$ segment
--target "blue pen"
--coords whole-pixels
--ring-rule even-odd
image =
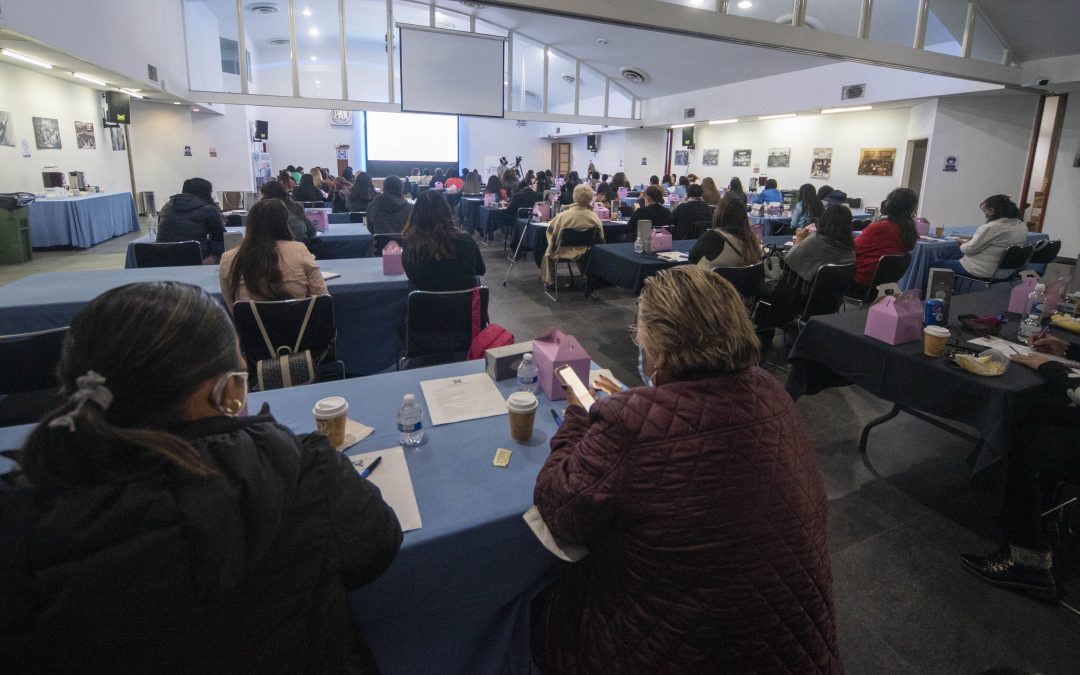
[[[550,412],[556,423],[557,427],[561,427],[562,421],[562,420],[559,415],[558,415],[554,409],[551,409]]]
[[[381,462],[381,456],[379,456],[366,468],[361,472],[360,477],[363,478],[368,478],[369,476]]]

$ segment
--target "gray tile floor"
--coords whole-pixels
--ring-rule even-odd
[[[862,390],[848,386],[801,399],[798,405],[815,448],[830,502],[829,532],[840,645],[848,673],[976,673],[1001,666],[1034,673],[1080,673],[1080,614],[986,586],[960,568],[957,557],[960,552],[984,553],[995,544],[1000,503],[991,479],[973,486],[965,461],[971,448],[963,440],[904,415],[875,430],[870,444],[872,461],[883,479],[877,479],[863,464],[856,449],[861,426],[888,410],[889,406]],[[618,378],[635,385],[637,352],[625,329],[635,318],[635,298],[615,288],[600,289],[588,300],[579,290],[566,292],[556,304],[543,295],[532,260],[517,263],[505,288],[502,284],[508,263],[500,241],[484,249],[491,292],[491,318],[522,339],[532,338],[554,323],[579,338],[596,361],[611,368]],[[39,272],[122,267],[127,242],[139,235],[134,233],[87,250],[37,253],[33,261],[17,266],[0,266],[0,285]],[[1058,553],[1059,578],[1066,579],[1066,600],[1080,607],[1076,546]],[[768,360],[783,362],[774,345]],[[785,372],[769,368],[780,379]]]

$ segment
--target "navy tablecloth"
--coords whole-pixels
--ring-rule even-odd
[[[479,210],[483,203],[483,198],[463,197],[459,204],[459,217],[463,228],[467,230],[470,234],[475,233],[479,226]]]
[[[105,193],[59,199],[38,199],[29,208],[32,248],[43,248],[59,246],[71,246],[85,249],[117,236],[138,231],[140,227],[134,203],[129,192]]]
[[[960,244],[955,241],[948,239],[930,241],[920,239],[912,253],[912,260],[904,276],[899,280],[898,284],[902,290],[923,289],[930,269],[934,262],[960,256]],[[974,228],[946,228],[946,235],[961,236],[971,236],[974,232]],[[1041,239],[1048,239],[1048,235],[1040,233],[1028,233],[1028,244]]]
[[[518,218],[515,222],[515,229],[513,238],[511,242],[511,249],[516,250],[520,239],[520,252],[532,251],[537,266],[541,265],[543,255],[547,248],[547,240],[546,235],[548,223],[533,222],[529,223],[526,219]],[[603,225],[605,242],[618,243],[624,241],[628,228],[627,221],[620,221],[604,220]]]
[[[501,416],[432,428],[425,408],[426,443],[405,452],[423,526],[406,534],[398,556],[381,579],[349,595],[351,610],[384,673],[528,673],[528,601],[557,574],[562,563],[539,544],[520,516],[531,506],[536,477],[549,453],[548,443],[556,428],[548,410],[565,404],[551,404],[542,393],[533,438],[523,445],[510,438],[507,417]],[[254,411],[267,401],[275,418],[299,434],[315,431],[311,411],[316,400],[333,395],[344,396],[350,403],[349,417],[375,428],[373,435],[346,451],[351,454],[375,451],[399,445],[394,418],[404,393],[413,393],[423,402],[419,381],[483,372],[483,360],[252,394],[248,408]],[[0,428],[0,448],[18,447],[32,426]],[[513,452],[507,468],[492,467],[492,457],[500,446]],[[498,384],[505,396],[515,388],[513,379]],[[0,473],[11,465],[0,456]]]
[[[489,238],[495,232],[501,229],[506,223],[506,219],[509,217],[507,208],[497,208],[480,205],[478,209],[477,225],[476,229],[480,231],[485,237]]]
[[[338,335],[337,354],[349,374],[369,374],[379,372],[395,364],[398,354],[398,327],[404,323],[409,283],[404,275],[384,276],[380,258],[330,260],[322,265],[323,271],[340,273],[341,277],[329,280],[327,284],[333,300]],[[91,300],[105,291],[130,283],[169,280],[195,284],[220,298],[219,267],[205,265],[199,266],[47,273],[31,275],[0,288],[0,336],[67,326],[74,315]]]
[[[365,225],[346,223],[330,224],[326,232],[318,234],[317,260],[348,259],[369,257],[371,253],[373,238]],[[150,243],[154,239],[148,234],[129,243],[125,260],[125,268],[135,268],[135,262],[133,244],[138,243]],[[243,234],[244,228],[228,227],[227,232]],[[221,242],[211,242],[217,244],[221,247]]]
[[[592,248],[586,270],[588,278],[588,292],[598,286],[610,284],[631,292],[636,295],[640,293],[646,279],[662,270],[681,264],[664,260],[653,254],[635,254],[633,243],[602,244]],[[689,253],[696,240],[679,240],[673,242],[673,250]]]

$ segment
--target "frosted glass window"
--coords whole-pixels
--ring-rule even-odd
[[[857,36],[862,5],[862,0],[807,0],[806,19],[806,25],[812,29],[832,33],[851,36]],[[784,13],[791,14],[791,2]]]
[[[466,15],[441,9],[437,9],[435,17],[435,27],[447,30],[463,31],[470,32],[470,17]]]
[[[348,82],[348,97],[351,101],[389,102],[388,83],[388,64],[386,51],[387,18],[386,3],[381,0],[345,0],[346,37],[346,58]]]
[[[294,3],[298,68],[299,72],[300,96],[307,98],[323,98],[338,99],[342,98],[341,81],[340,38],[338,4],[337,0],[298,0]]]
[[[548,112],[556,114],[573,114],[574,112],[576,66],[574,61],[553,50],[549,50],[548,75]]]
[[[982,16],[981,12],[977,12],[974,25],[974,35],[972,45],[971,58],[996,63],[1002,63],[1005,46],[995,33],[986,19]]]
[[[579,114],[583,116],[593,116],[600,117],[604,115],[605,78],[597,71],[582,64],[581,71],[581,81]]]
[[[482,20],[477,19],[475,28],[477,33],[502,36],[505,37],[509,34],[507,30]]]
[[[293,96],[292,77],[291,48],[288,11],[282,11],[266,14],[259,14],[244,10],[244,19],[246,46],[252,60],[252,82],[249,88],[250,93],[266,95]]]
[[[394,23],[405,23],[422,26],[431,26],[430,5],[400,0],[394,0],[393,6],[394,18]],[[400,31],[395,27],[394,33],[395,39],[393,60],[395,95],[395,102],[401,102],[400,61]]]
[[[919,0],[892,0],[888,2],[874,2],[871,17],[870,33],[869,37],[871,41],[895,44],[908,47],[913,47]]]
[[[238,93],[242,90],[238,63],[235,68],[225,66],[225,61],[238,59],[238,34],[235,0],[196,0],[184,3],[189,77],[189,88],[194,91],[204,91]],[[223,55],[222,43],[233,47]]]
[[[511,93],[514,103],[514,110],[528,112],[542,112],[543,106],[543,59],[544,47],[515,33],[513,48],[514,65],[513,70],[513,89]]]
[[[962,52],[962,40],[965,27],[967,10],[967,0],[930,0],[928,8],[927,27],[924,42],[924,50],[956,56],[960,56]]]
[[[632,118],[633,114],[632,105],[633,100],[631,95],[619,88],[613,85],[610,90],[609,97],[609,101],[608,116],[618,118]]]

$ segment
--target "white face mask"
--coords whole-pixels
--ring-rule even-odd
[[[652,378],[645,372],[644,363],[644,354],[643,349],[639,344],[638,372],[641,380],[646,387],[650,387],[654,386]]]

